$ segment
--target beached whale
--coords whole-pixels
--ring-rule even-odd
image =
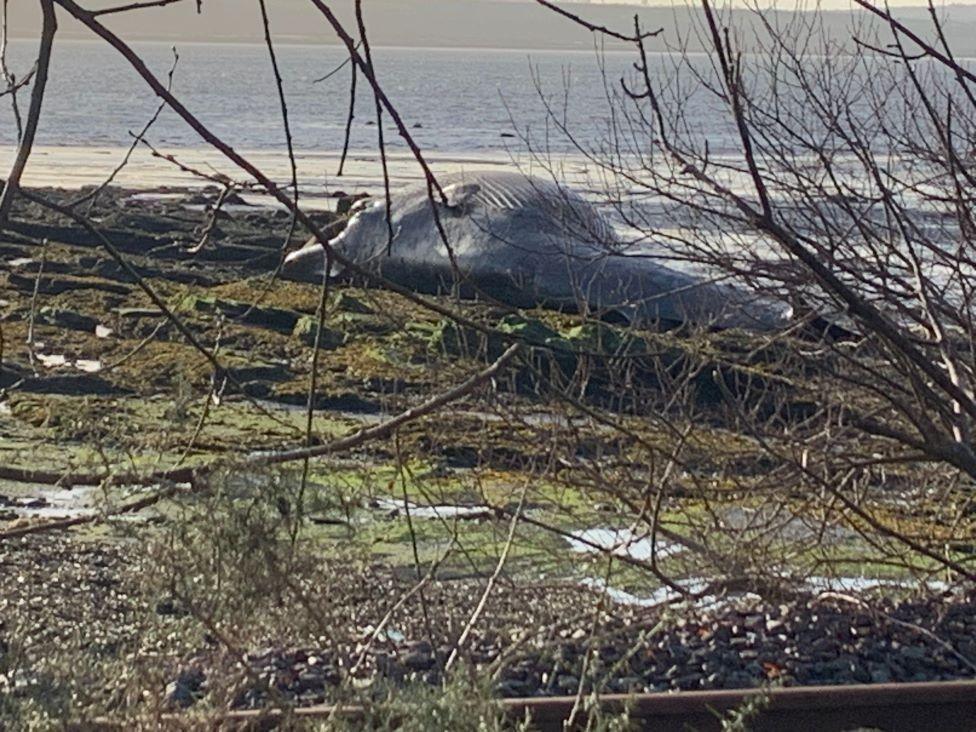
[[[727,284],[718,284],[665,266],[650,257],[623,254],[622,243],[605,217],[582,197],[552,182],[513,172],[490,171],[446,176],[440,179],[447,201],[435,203],[451,248],[449,252],[439,231],[425,184],[392,195],[391,217],[393,236],[391,245],[385,202],[365,200],[355,206],[347,228],[329,243],[348,259],[399,284],[421,293],[458,292],[463,296],[477,296],[518,307],[544,306],[584,311],[602,317],[621,317],[642,328],[686,323],[719,328],[774,329],[786,322],[788,310]],[[313,241],[287,257],[283,275],[293,279],[321,281],[324,264],[323,248]]]

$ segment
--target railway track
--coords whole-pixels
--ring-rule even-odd
[[[755,689],[601,696],[601,710],[610,713],[628,711],[637,728],[663,732],[708,732],[721,729],[721,719],[751,703],[757,711],[746,727],[759,732],[835,732],[867,728],[887,732],[976,732],[976,681],[897,684],[793,687],[767,690]],[[222,720],[233,729],[274,729],[286,721],[289,728],[323,720],[336,713],[351,720],[361,716],[362,710],[351,707],[320,706],[287,711],[273,710],[231,712]],[[549,698],[508,699],[500,702],[513,721],[530,717],[534,728],[543,732],[562,731],[577,704],[573,697]],[[578,712],[575,717],[577,728],[585,727],[586,713]],[[178,715],[167,720],[182,728]]]

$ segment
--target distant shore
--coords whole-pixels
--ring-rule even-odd
[[[483,0],[371,0],[366,19],[373,47],[400,46],[423,48],[594,50],[594,37],[589,31],[529,0],[522,2],[502,2]],[[236,0],[211,0],[199,16],[192,6],[153,9],[136,14],[119,14],[109,26],[128,41],[156,40],[168,43],[194,41],[217,43],[262,42],[261,24],[256,9]],[[700,19],[696,5],[560,2],[560,6],[569,13],[578,14],[594,24],[627,33],[633,29],[635,14],[644,29],[664,29],[665,34],[648,39],[648,50],[665,50],[670,43],[694,52],[702,48],[701,39],[692,31]],[[270,18],[278,43],[310,43],[335,46],[339,43],[323,17],[314,8],[281,2]],[[973,42],[976,16],[971,6],[952,4],[942,7],[952,20],[943,29],[957,57],[976,54]],[[849,40],[856,27],[860,36],[884,28],[849,7],[823,9],[819,16],[826,31],[835,38]],[[13,37],[34,38],[33,28],[37,27],[37,9],[26,2],[12,6],[10,27]],[[898,15],[916,31],[926,37],[931,30],[926,8],[901,6]],[[735,7],[730,16],[745,40],[762,22],[746,8]],[[60,33],[62,38],[91,38],[78,24],[64,17]],[[772,12],[784,26],[812,11],[794,12],[786,7]],[[605,36],[597,41],[604,48],[630,48],[626,43]],[[336,8],[340,22],[356,27],[349,8]]]

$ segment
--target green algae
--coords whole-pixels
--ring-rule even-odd
[[[680,449],[682,468],[672,475],[659,519],[686,536],[707,531],[716,511],[763,502],[763,447],[733,424],[706,413],[682,420],[654,414],[664,388],[687,372],[698,374],[690,386],[718,403],[725,387],[798,389],[800,377],[815,385],[811,366],[791,360],[787,347],[738,333],[652,333],[550,311],[501,312],[485,305],[439,300],[489,330],[467,329],[391,292],[330,285],[322,322],[315,406],[312,440],[319,443],[357,431],[457,384],[517,340],[526,346],[516,371],[491,399],[469,398],[433,416],[400,427],[395,438],[366,446],[346,462],[311,461],[306,510],[324,522],[308,526],[309,538],[334,546],[353,540],[364,552],[410,563],[415,541],[428,562],[456,542],[483,568],[497,558],[508,520],[415,521],[412,531],[405,516],[385,517],[366,507],[374,499],[402,500],[405,483],[408,500],[417,505],[512,505],[524,491],[534,514],[563,532],[618,522],[646,505],[651,489],[635,478]],[[235,273],[209,283],[171,279],[156,261],[150,283],[221,369],[169,323],[147,295],[131,283],[69,275],[69,289],[47,288],[39,299],[33,334],[48,353],[100,360],[103,380],[125,392],[111,398],[79,393],[9,393],[9,414],[0,415],[4,464],[53,469],[154,469],[306,444],[307,402],[322,287]],[[558,535],[525,526],[520,529],[514,565],[567,577],[597,570],[602,558],[573,555]],[[4,321],[5,360],[28,372],[29,274],[14,281]],[[956,540],[969,524],[944,528],[945,507],[920,505],[908,510],[888,507],[879,514],[886,524],[912,536]],[[841,542],[826,555],[800,545],[788,559],[800,573],[827,561],[844,564],[849,555],[877,561],[868,541]],[[71,246],[49,245],[48,260],[68,270],[93,264]],[[762,558],[790,548],[760,535],[742,535],[743,546]],[[570,420],[575,411],[560,395],[586,401],[614,427],[591,420]],[[614,392],[626,393],[642,411],[605,407]],[[718,552],[738,551],[719,531],[713,542]],[[640,585],[632,570],[620,570],[627,587]],[[668,571],[692,571],[682,560],[669,560]],[[110,337],[95,337],[93,324],[113,329]],[[286,484],[296,492],[302,481],[290,473]],[[41,371],[39,380],[64,370]]]

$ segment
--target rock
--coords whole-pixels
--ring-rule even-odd
[[[273,381],[283,381],[292,378],[292,372],[283,364],[258,364],[227,368],[227,374],[237,381],[243,383]]]
[[[189,707],[201,697],[201,688],[205,680],[204,675],[198,670],[188,670],[182,672],[176,680],[168,684],[165,691],[165,696],[170,703],[185,709]]]
[[[401,330],[399,326],[389,318],[353,312],[339,312],[330,319],[330,324],[335,328],[347,334],[360,334],[382,336]]]
[[[636,676],[626,676],[613,680],[611,683],[612,690],[618,693],[640,693],[644,687],[644,683],[642,679]]]
[[[251,206],[252,204],[248,203],[240,194],[234,191],[232,191],[224,197],[224,204],[239,206]]]
[[[344,393],[325,394],[316,396],[313,407],[317,410],[339,411],[366,414],[379,414],[382,410],[382,406],[378,401],[374,401],[364,398],[361,394],[353,392],[342,392]],[[300,391],[275,391],[274,398],[278,402],[295,406],[306,406],[308,401],[308,393]]]
[[[570,675],[562,675],[557,678],[555,686],[558,691],[567,696],[575,694],[578,692],[580,681],[576,676]]]
[[[749,688],[754,687],[758,684],[758,680],[749,674],[741,671],[731,671],[726,677],[725,684],[725,688]]]
[[[628,356],[648,352],[647,343],[642,339],[630,333],[599,322],[588,322],[570,329],[563,334],[564,339],[569,342],[569,347],[574,350],[603,354],[610,356]]]
[[[187,615],[186,611],[180,607],[175,599],[170,597],[165,597],[157,602],[155,610],[158,615],[165,616],[182,617]]]
[[[368,198],[370,194],[362,193],[342,197],[337,202],[336,209],[336,213],[342,216],[348,215],[353,207],[358,201]]]
[[[50,307],[42,307],[38,313],[38,320],[43,323],[72,330],[94,332],[98,322],[95,318],[66,309]]]
[[[726,676],[724,672],[718,671],[709,674],[704,680],[704,687],[709,688],[720,689],[725,687],[726,683]]]
[[[323,674],[317,670],[305,670],[298,674],[297,680],[295,684],[296,690],[300,693],[323,691],[326,687],[326,682]]]
[[[434,655],[428,650],[421,648],[408,653],[403,660],[403,664],[409,669],[415,671],[427,671],[433,668],[435,661]]]
[[[323,325],[319,336],[319,319],[314,316],[302,316],[294,326],[292,334],[308,346],[314,347],[318,337],[318,347],[322,350],[333,350],[343,345],[346,340],[346,334]]]
[[[494,688],[494,694],[502,698],[519,698],[529,696],[533,691],[529,684],[524,681],[513,679],[506,679],[497,683]]]
[[[65,374],[59,375],[24,379],[19,387],[20,391],[41,394],[90,395],[97,396],[113,396],[129,394],[129,390],[111,383],[103,378],[87,374]]]
[[[781,619],[775,619],[769,618],[766,623],[766,629],[767,633],[772,634],[777,634],[780,630],[784,628],[785,622]]]
[[[298,322],[302,316],[296,312],[279,308],[263,306],[254,306],[248,303],[209,297],[195,296],[188,299],[184,306],[203,313],[220,313],[225,317],[239,324],[270,329],[283,333],[290,333],[294,331]]]
[[[158,318],[163,317],[163,312],[156,308],[122,307],[115,310],[119,317],[125,319]]]
[[[375,310],[344,290],[339,290],[332,303],[337,310],[348,313],[370,315],[375,314]]]
[[[503,317],[498,323],[496,327],[498,331],[518,337],[530,345],[537,345],[544,346],[562,344],[569,345],[557,332],[538,319],[528,318],[514,314],[510,314]]]
[[[701,689],[703,678],[700,674],[695,674],[693,673],[680,676],[673,681],[673,685],[677,688],[685,691],[697,689]]]
[[[33,292],[36,285],[39,294],[56,295],[71,291],[90,290],[103,291],[111,294],[126,295],[130,294],[131,288],[120,284],[96,280],[91,278],[75,277],[60,277],[44,275],[40,277],[30,276],[23,276],[13,273],[9,273],[7,280],[10,286],[26,292]]]

